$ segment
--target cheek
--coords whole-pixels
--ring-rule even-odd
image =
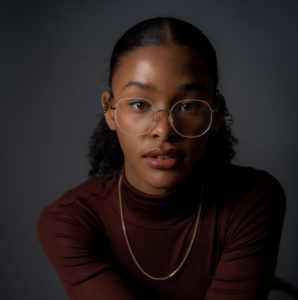
[[[120,145],[125,158],[135,157],[136,158],[139,151],[139,147],[138,146],[139,142],[137,137],[131,136],[123,133],[117,129],[117,134]]]

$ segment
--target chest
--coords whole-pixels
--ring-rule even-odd
[[[206,207],[202,212],[197,228],[195,223],[196,213],[176,226],[160,229],[147,228],[126,222],[126,233],[124,233],[120,217],[118,213],[114,211],[114,217],[104,221],[109,241],[110,254],[126,275],[130,277],[137,284],[148,290],[154,294],[162,295],[161,299],[203,299],[210,283],[221,254],[222,248],[218,231],[218,220],[215,211],[211,208]],[[181,268],[176,275],[166,280],[153,280],[149,278],[144,274],[145,272],[157,277],[163,277],[169,275],[178,268],[182,262]],[[191,239],[194,238],[193,245]]]

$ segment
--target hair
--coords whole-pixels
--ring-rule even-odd
[[[182,20],[168,17],[159,17],[157,18],[149,19],[136,24],[123,34],[114,47],[110,60],[109,81],[109,87],[112,91],[112,79],[118,67],[121,63],[121,58],[133,51],[139,48],[155,45],[159,45],[176,44],[186,46],[197,52],[200,56],[208,65],[215,82],[216,87],[218,83],[218,70],[216,54],[214,49],[207,37],[197,28],[193,25]],[[89,141],[89,152],[88,157],[91,164],[91,168],[89,172],[89,176],[103,175],[121,167],[124,162],[124,157],[115,131],[111,131],[107,125],[103,114],[99,121]],[[232,117],[225,106],[225,119],[218,131],[210,134],[204,154],[203,158],[208,160],[213,166],[227,166],[235,156],[234,145],[237,141],[231,134]]]

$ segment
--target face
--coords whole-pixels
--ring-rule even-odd
[[[207,101],[212,107],[215,90],[215,82],[209,71],[207,63],[193,50],[184,46],[171,44],[159,46],[147,46],[131,52],[121,58],[112,80],[113,99],[111,104],[115,106],[123,98],[144,98],[150,100],[158,110],[164,110],[169,111],[173,105],[180,100],[187,99],[198,99]],[[116,130],[124,156],[125,164],[125,174],[129,183],[137,189],[148,194],[162,194],[174,189],[186,179],[188,175],[192,172],[202,156],[208,139],[209,132],[198,138],[186,138],[177,134],[170,125],[168,118],[168,112],[158,112],[159,118],[155,127],[144,135],[136,136],[128,135],[119,129],[115,121],[115,110],[109,109],[105,115],[108,124],[111,130]],[[222,121],[222,117],[215,114],[211,130],[216,130]],[[104,92],[102,96],[102,104],[105,105],[110,97],[109,92]]]

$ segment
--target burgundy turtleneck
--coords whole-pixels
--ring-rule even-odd
[[[265,172],[243,167],[231,166],[225,171],[224,176],[220,173],[212,176],[194,176],[175,191],[162,196],[147,195],[137,190],[128,183],[122,169],[106,176],[93,178],[66,193],[57,201],[43,210],[38,223],[38,236],[43,249],[58,273],[70,300],[121,299],[172,299],[239,300],[266,299],[274,273],[285,206],[284,194],[278,182]],[[179,265],[189,246],[199,205],[202,201],[202,211],[198,229],[190,254],[182,268],[174,277],[163,281],[155,281],[142,274],[131,257],[123,233],[120,217],[118,189],[118,179],[123,174],[121,190],[125,223],[129,240],[136,257],[143,268],[152,275],[159,277],[168,275]],[[201,187],[204,183],[204,194],[201,200]]]

